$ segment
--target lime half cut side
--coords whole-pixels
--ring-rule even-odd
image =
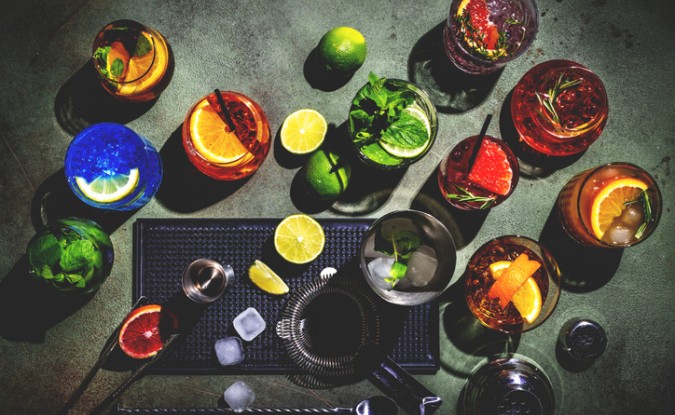
[[[138,185],[139,179],[139,170],[136,168],[130,170],[128,174],[118,174],[111,176],[100,176],[96,178],[91,182],[87,182],[83,177],[75,176],[75,181],[79,188],[86,197],[98,203],[112,203],[120,200],[132,193]]]
[[[424,144],[415,148],[406,148],[386,143],[383,141],[378,142],[386,152],[393,156],[403,158],[415,158],[425,152],[429,145],[431,134],[431,127],[428,119],[422,110],[415,105],[404,108],[404,111],[423,122],[426,129],[428,137]]]

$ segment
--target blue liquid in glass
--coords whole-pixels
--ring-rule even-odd
[[[92,125],[81,132],[73,139],[66,153],[65,160],[65,174],[70,187],[77,197],[87,204],[98,208],[114,210],[135,210],[145,205],[153,196],[160,186],[162,175],[162,163],[158,152],[148,141],[124,125],[113,123],[100,123]],[[77,182],[77,176],[90,184],[95,180],[110,180],[121,175],[129,175],[133,169],[138,169],[139,177],[137,185],[131,192],[118,200],[107,202],[93,200],[84,194]]]

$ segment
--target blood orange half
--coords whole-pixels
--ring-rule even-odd
[[[496,58],[506,53],[503,45],[499,45],[500,35],[498,28],[490,19],[490,12],[487,5],[486,0],[464,0],[459,6],[456,13],[457,18],[461,20],[462,31],[464,34],[464,39],[469,47],[491,58]]]
[[[129,356],[136,359],[143,359],[151,357],[158,353],[162,348],[167,337],[178,329],[178,321],[175,315],[170,311],[158,304],[150,304],[138,308],[134,310],[126,317],[119,334],[118,343],[123,352]]]

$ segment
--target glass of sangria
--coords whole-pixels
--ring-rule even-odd
[[[555,308],[560,294],[561,274],[557,263],[549,251],[535,240],[522,236],[509,235],[499,237],[487,242],[474,253],[467,266],[465,274],[465,296],[469,308],[482,324],[491,329],[510,334],[520,333],[535,328],[547,319]]]
[[[439,165],[437,177],[439,189],[444,198],[454,207],[464,210],[488,209],[498,205],[508,198],[516,187],[519,177],[519,164],[513,152],[505,142],[497,138],[486,135],[482,137],[478,136],[469,137],[461,141],[445,155]]]
[[[106,122],[91,125],[78,134],[72,141],[67,150],[64,163],[64,169],[68,185],[77,197],[88,205],[102,209],[126,211],[138,209],[148,203],[160,187],[163,171],[161,157],[153,145],[146,139],[124,125]]]
[[[199,100],[189,111],[183,124],[182,132],[183,146],[190,161],[197,169],[206,175],[217,180],[229,181],[241,179],[255,173],[266,157],[271,145],[269,124],[266,115],[258,103],[238,92],[216,90]]]
[[[357,153],[358,158],[368,165],[381,170],[392,170],[402,168],[412,164],[426,155],[435,140],[438,128],[436,109],[425,92],[413,84],[404,80],[381,78],[371,73],[367,83],[357,93],[352,102],[349,114],[349,134]]]
[[[536,153],[548,156],[570,156],[584,151],[600,136],[607,122],[608,110],[607,95],[603,84],[599,77],[584,66],[568,60],[550,60],[533,67],[523,76],[514,89],[511,104],[512,120],[524,145]]]
[[[167,76],[173,59],[170,48],[165,38],[156,30],[131,20],[118,20],[107,25],[96,35],[93,46],[93,63],[102,85],[110,94],[119,99],[129,101],[142,102],[149,101],[158,97],[168,84],[170,76]]]
[[[444,49],[449,60],[459,69],[469,74],[482,75],[492,73],[503,67],[506,63],[520,56],[532,43],[538,30],[538,10],[534,0],[453,0],[444,30]]]
[[[561,224],[570,237],[581,244],[601,248],[622,248],[632,246],[648,238],[657,226],[662,211],[662,200],[659,188],[655,180],[643,169],[633,164],[617,162],[604,165],[581,172],[568,181],[559,194],[557,201],[557,207]]]

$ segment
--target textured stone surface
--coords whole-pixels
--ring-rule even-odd
[[[146,112],[129,118],[126,124],[166,151],[179,143],[181,123],[191,105],[214,88],[238,90],[256,99],[267,113],[274,136],[288,113],[306,107],[318,109],[333,126],[346,121],[349,104],[370,70],[389,77],[408,78],[408,62],[426,35],[434,36],[447,14],[450,2],[437,0],[311,1],[115,1],[23,0],[3,5],[0,33],[0,263],[0,414],[55,414],[97,358],[99,350],[131,304],[132,274],[132,224],[137,217],[281,217],[303,210],[289,191],[300,164],[287,161],[276,144],[260,170],[247,181],[227,188],[206,188],[210,197],[188,205],[169,190],[132,216],[95,213],[113,232],[116,257],[111,277],[94,297],[82,304],[49,306],[20,291],[25,248],[40,219],[39,200],[45,189],[57,194],[46,216],[72,214],[75,208],[59,189],[64,154],[74,132],[63,125],[63,99],[89,63],[92,39],[104,23],[128,17],[156,28],[166,36],[175,54],[175,73],[166,91]],[[559,189],[574,173],[610,161],[631,161],[653,173],[664,195],[664,213],[657,231],[647,242],[622,252],[609,279],[590,291],[564,290],[554,314],[540,327],[516,339],[517,352],[537,360],[553,380],[559,414],[667,414],[675,407],[672,392],[675,276],[672,257],[675,243],[672,209],[671,161],[675,155],[674,55],[669,49],[675,36],[673,7],[668,0],[539,0],[540,31],[528,53],[508,65],[480,105],[463,113],[439,113],[439,135],[431,152],[403,175],[384,206],[366,216],[377,217],[390,211],[421,203],[444,219],[458,239],[458,265],[454,277],[458,280],[469,257],[484,242],[499,235],[516,233],[538,238],[544,229]],[[610,105],[609,121],[603,135],[579,160],[544,177],[523,177],[511,198],[481,220],[469,220],[439,203],[433,184],[436,166],[446,149],[464,137],[478,132],[487,114],[495,114],[487,133],[501,137],[503,105],[520,77],[533,65],[555,57],[575,60],[593,69],[606,84]],[[462,297],[448,293],[441,307],[441,371],[418,379],[445,399],[440,414],[455,414],[456,403],[469,371],[485,356],[475,348],[497,337],[485,334],[461,307]],[[348,83],[330,92],[313,88],[303,74],[304,62],[324,32],[339,24],[356,27],[366,36],[369,50],[365,64]],[[223,376],[146,376],[121,396],[125,406],[216,406],[223,391],[236,378]],[[251,376],[244,379],[257,394],[256,406],[349,406],[368,396],[381,394],[368,382],[325,390],[304,390],[281,376]],[[575,371],[557,362],[554,345],[561,325],[575,315],[599,320],[610,335],[606,353],[586,370]],[[87,413],[128,374],[124,371],[106,370],[99,373],[73,413]],[[341,216],[332,210],[313,212],[317,217]]]

